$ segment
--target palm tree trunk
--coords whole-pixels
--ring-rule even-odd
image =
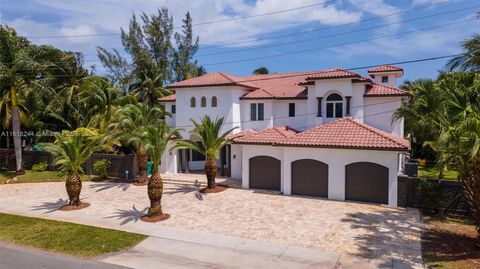
[[[205,172],[207,179],[207,188],[212,189],[214,189],[216,186],[215,180],[217,172],[217,166],[215,161],[213,158],[209,158],[206,160],[205,167]]]
[[[10,93],[11,95],[11,114],[13,137],[15,151],[16,163],[16,175],[24,174],[25,172],[23,168],[21,140],[20,131],[21,131],[20,126],[20,120],[18,108],[18,101],[16,92],[16,88],[13,86]]]
[[[138,183],[143,183],[147,181],[148,179],[146,172],[147,168],[148,155],[146,151],[141,147],[140,146],[137,150],[136,154],[138,170],[139,170],[139,176],[137,180]]]
[[[148,211],[147,216],[152,218],[155,217],[159,216],[163,214],[161,203],[162,196],[163,192],[163,182],[159,172],[157,171],[152,174],[152,175],[149,181],[148,182],[148,196],[150,200],[150,207]]]
[[[475,224],[477,233],[477,247],[480,247],[480,156],[477,156],[469,165],[468,170],[459,177],[463,185],[464,190],[467,201],[470,207],[471,213],[474,219]]]
[[[69,197],[69,205],[74,206],[79,206],[80,204],[80,195],[82,187],[82,184],[80,176],[78,173],[70,173],[66,181],[66,190]]]

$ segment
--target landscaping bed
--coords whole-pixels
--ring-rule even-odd
[[[422,235],[422,253],[426,264],[432,268],[455,269],[467,269],[480,268],[480,249],[475,248],[475,240],[476,234],[475,227],[471,221],[461,217],[453,217],[441,218],[428,215],[424,217],[425,229]]]
[[[86,258],[91,258],[110,253],[125,250],[137,244],[146,238],[146,236],[138,234],[88,226],[64,222],[5,214],[0,214],[0,240],[6,242],[39,249]]]

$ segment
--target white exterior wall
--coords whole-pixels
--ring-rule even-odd
[[[167,125],[172,127],[176,126],[176,114],[171,114],[171,115],[166,117],[165,120],[165,121]],[[176,104],[176,102],[160,102],[160,105],[162,105],[165,107],[166,111],[167,112],[172,113],[172,106]]]
[[[402,76],[402,72],[396,71],[393,72],[374,73],[371,75],[374,75],[373,81],[377,83],[386,85],[390,86],[395,87],[397,83],[396,79]],[[388,76],[388,83],[382,83],[382,77],[384,76]]]
[[[396,110],[401,107],[402,103],[402,97],[365,97],[364,116],[364,123],[373,127],[377,128],[386,132],[391,133],[403,138],[404,134],[403,125],[403,119],[393,121],[393,115]]]
[[[169,142],[165,151],[163,155],[162,156],[160,166],[160,171],[161,173],[170,174],[176,174],[178,170],[177,164],[178,152],[179,151],[175,151],[171,153],[170,154],[170,149],[173,145],[173,143]]]
[[[273,121],[273,112],[274,114],[273,107],[274,101],[270,99],[263,99],[259,100],[241,100],[240,105],[240,110],[241,114],[239,114],[241,118],[242,123],[241,124],[241,130],[253,129],[256,130],[264,130],[262,129],[273,127],[274,122]],[[259,120],[251,121],[251,117],[250,104],[254,103],[264,103],[264,120],[260,121]]]
[[[307,119],[308,119],[306,103],[307,100],[275,100],[273,103],[273,126],[288,126],[294,129],[300,130],[304,130],[307,125]],[[295,117],[289,117],[289,106],[290,102],[295,104]]]
[[[268,156],[273,157],[281,161],[281,191],[286,195],[291,195],[291,162],[301,159],[314,159],[328,164],[329,183],[328,190],[329,191],[328,198],[335,200],[345,200],[345,173],[346,165],[357,162],[373,162],[384,166],[389,169],[389,193],[388,204],[391,206],[397,206],[397,180],[399,168],[398,152],[390,151],[366,150],[342,149],[311,148],[299,147],[279,147],[260,145],[242,145],[242,188],[249,188],[249,159],[256,156]]]
[[[326,98],[333,93],[337,93],[343,97],[343,116],[346,112],[346,96],[351,96],[351,113],[352,117],[359,117],[359,121],[361,121],[364,89],[363,84],[353,84],[350,79],[330,79],[328,80],[316,80],[314,85],[308,86],[308,90],[307,111],[308,115],[307,126],[304,130],[335,120],[335,118],[326,118]],[[317,97],[322,97],[322,117],[317,117],[317,112],[318,106],[317,101]]]
[[[242,179],[242,146],[238,144],[232,144],[231,147],[231,178],[236,179]]]
[[[176,126],[183,129],[182,136],[189,137],[187,133],[193,129],[191,119],[198,121],[203,117],[207,115],[214,119],[217,118],[224,117],[224,124],[222,130],[223,131],[236,127],[240,127],[240,97],[244,95],[247,92],[243,88],[235,86],[224,86],[222,87],[209,87],[187,88],[180,88],[176,90],[176,102],[177,106],[176,121]],[[213,96],[217,96],[217,107],[211,107],[211,99]],[[201,99],[204,95],[207,100],[207,107],[201,107]],[[195,97],[196,101],[196,105],[194,108],[190,107],[190,103],[191,97]],[[241,129],[235,129],[234,133],[239,132]]]

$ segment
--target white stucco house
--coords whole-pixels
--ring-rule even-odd
[[[406,91],[396,88],[397,81],[403,74],[403,69],[395,66],[385,65],[368,70],[369,77],[364,77],[357,73],[341,69],[238,77],[220,72],[216,72],[168,85],[175,94],[158,100],[173,116],[166,119],[169,125],[182,128],[184,137],[188,138],[193,127],[190,119],[199,120],[205,115],[215,118],[224,117],[224,130],[237,127],[230,137],[231,143],[223,150],[219,161],[221,172],[241,181],[243,188],[253,188],[275,190],[287,195],[302,195],[324,197],[329,199],[363,201],[397,206],[397,177],[405,154],[410,148],[409,142],[403,138],[403,119],[393,119],[394,112],[409,95]],[[203,168],[204,157],[194,152],[185,150],[165,154],[162,159],[161,172],[166,173],[183,173]]]

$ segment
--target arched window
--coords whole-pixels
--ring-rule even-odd
[[[329,95],[326,99],[326,117],[329,118],[341,118],[343,115],[343,98],[338,94],[334,93]]]
[[[215,96],[213,96],[211,100],[211,106],[213,107],[217,107],[217,97]]]
[[[196,107],[196,101],[195,97],[191,97],[190,104],[190,105],[192,108]]]
[[[204,95],[201,99],[201,107],[206,107],[206,98]]]

